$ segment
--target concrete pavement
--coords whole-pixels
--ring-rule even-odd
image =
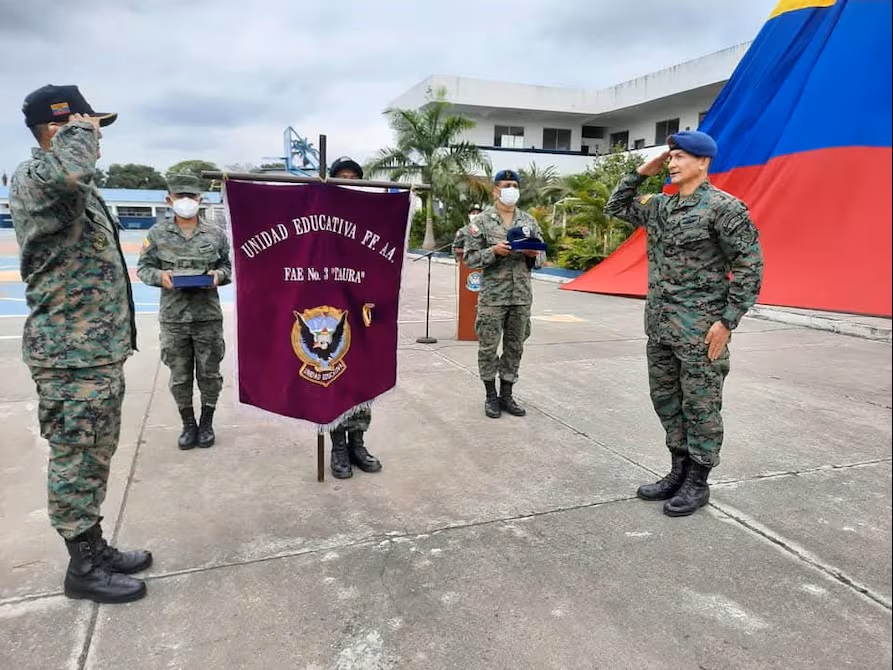
[[[725,407],[727,442],[710,506],[691,518],[669,519],[654,505],[633,499],[635,487],[667,468],[660,425],[650,409],[645,371],[641,301],[560,291],[555,284],[537,283],[533,328],[516,393],[528,407],[527,418],[485,419],[474,344],[454,341],[454,268],[434,264],[431,330],[438,344],[415,344],[424,331],[425,263],[406,268],[398,388],[377,404],[367,443],[384,464],[383,473],[315,482],[315,435],[310,428],[261,423],[234,412],[229,384],[219,411],[217,447],[183,453],[176,449],[177,414],[166,388],[167,369],[159,365],[155,316],[139,316],[142,351],[127,364],[128,393],[122,434],[104,513],[120,547],[147,546],[155,552],[147,599],[130,605],[100,606],[66,600],[59,591],[67,555],[45,518],[45,445],[37,433],[35,390],[19,357],[21,318],[0,318],[0,668],[203,668],[547,670],[653,668],[887,668],[891,662],[891,348],[887,343],[748,318],[735,334]]]

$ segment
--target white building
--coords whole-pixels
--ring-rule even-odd
[[[148,229],[155,223],[173,215],[172,211],[166,203],[167,190],[117,189],[99,189],[112,214],[118,218],[121,226],[126,229]],[[201,211],[203,217],[220,225],[226,226],[220,192],[210,192],[203,195]],[[0,228],[13,228],[9,205],[9,189],[5,186],[0,186]]]
[[[607,153],[618,144],[647,156],[664,144],[667,136],[680,130],[696,129],[749,47],[748,42],[601,90],[585,90],[492,81],[438,75],[430,76],[390,103],[391,107],[409,109],[423,107],[428,92],[443,88],[456,111],[475,121],[476,125],[464,138],[482,149],[489,156],[494,170],[505,168],[523,168],[535,162],[538,168],[554,166],[562,175],[583,172],[597,155]]]

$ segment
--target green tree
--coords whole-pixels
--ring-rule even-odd
[[[202,160],[186,160],[175,164],[167,170],[166,174],[167,178],[174,174],[188,173],[198,177],[202,182],[202,186],[203,190],[209,190],[211,186],[211,180],[202,177],[202,172],[207,171],[219,171],[218,166],[214,163]]]
[[[559,176],[557,170],[553,165],[543,168],[538,167],[536,163],[532,163],[526,168],[522,168],[518,170],[520,181],[520,198],[517,206],[525,210],[535,207],[541,207],[552,204],[568,193]]]
[[[433,202],[454,178],[459,180],[477,170],[490,171],[489,163],[477,147],[469,142],[459,139],[462,134],[475,126],[474,121],[453,112],[451,104],[445,98],[445,90],[441,89],[434,93],[429,90],[427,102],[417,110],[390,108],[383,111],[395,135],[395,145],[381,149],[365,168],[369,176],[386,175],[395,182],[407,178],[414,178],[432,186],[432,192],[419,192],[425,206],[426,217],[423,248],[430,250],[436,247],[433,208]]]
[[[108,172],[104,179],[102,184],[105,188],[122,189],[166,189],[166,182],[163,176],[154,168],[150,166],[137,164],[112,164],[109,168]]]

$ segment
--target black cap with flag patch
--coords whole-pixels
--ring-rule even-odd
[[[58,86],[52,85],[46,85],[32,92],[25,98],[22,109],[27,127],[33,127],[41,124],[54,123],[66,123],[71,114],[79,114],[99,118],[101,126],[106,126],[114,122],[117,117],[117,113],[99,113],[95,112],[80,92],[77,86],[71,85]]]

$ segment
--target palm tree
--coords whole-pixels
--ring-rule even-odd
[[[381,149],[365,168],[372,176],[385,174],[397,182],[406,178],[432,185],[432,191],[420,193],[426,208],[426,228],[423,246],[424,250],[433,250],[436,245],[433,223],[433,201],[438,184],[453,177],[462,179],[475,170],[490,172],[489,163],[476,145],[458,138],[476,125],[474,121],[450,111],[451,104],[445,99],[446,91],[440,88],[435,94],[428,90],[428,101],[417,110],[388,108],[384,112],[395,135],[395,146]]]
[[[567,193],[567,189],[562,185],[557,169],[552,165],[545,168],[538,167],[534,161],[526,168],[520,168],[519,173],[521,188],[521,195],[518,205],[521,209],[551,205]]]

